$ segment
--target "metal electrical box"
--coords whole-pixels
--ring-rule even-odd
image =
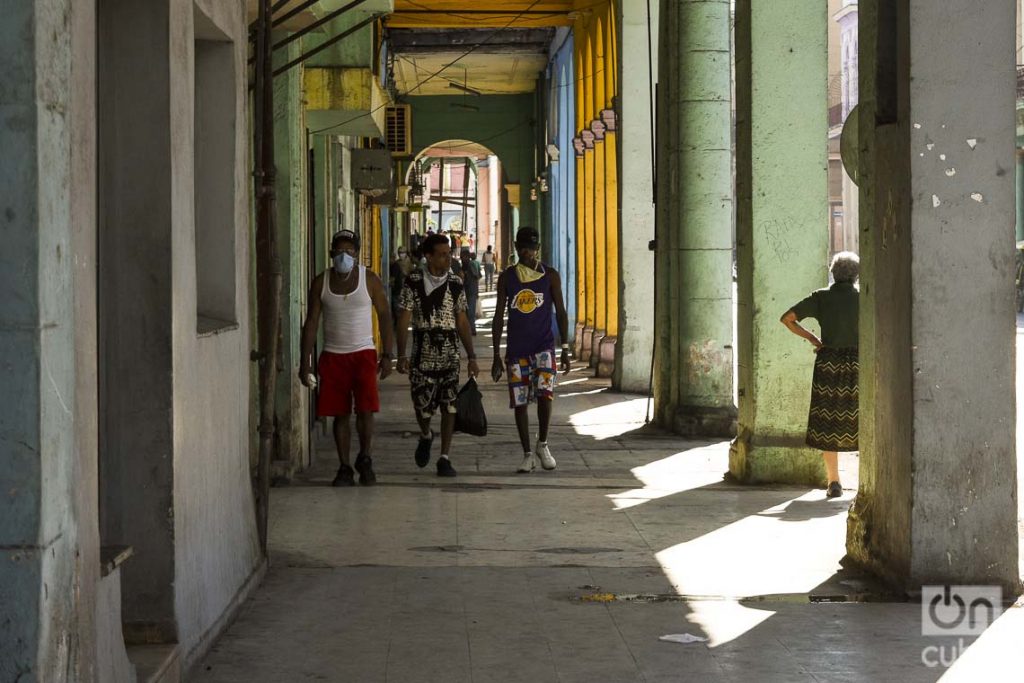
[[[383,149],[351,149],[351,186],[355,190],[372,195],[382,194],[390,191],[393,187],[392,178],[392,157],[390,151]]]

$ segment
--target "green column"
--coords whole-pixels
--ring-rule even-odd
[[[1024,150],[1017,148],[1016,165],[1016,241],[1024,240]]]
[[[780,315],[811,291],[827,285],[827,55],[827,5],[799,0],[777,0],[772,3],[736,0],[736,22],[738,334],[739,352],[739,429],[730,456],[730,473],[741,480],[810,483],[824,481],[820,454],[804,446],[813,358],[810,345],[790,333],[779,322]]]
[[[298,380],[300,357],[300,334],[305,310],[304,303],[309,285],[306,266],[307,257],[306,198],[306,149],[302,101],[302,68],[295,68],[275,80],[275,160],[276,169],[278,250],[283,271],[281,324],[282,342],[280,349],[283,370],[277,383],[277,412],[280,446],[275,458],[275,476],[290,477],[293,472],[308,465],[308,424],[309,392]],[[301,52],[301,41],[297,41],[275,59],[281,63],[298,57]]]
[[[656,320],[657,338],[655,383],[656,419],[660,424],[682,434],[724,436],[733,434],[736,413],[733,400],[732,244],[733,205],[731,143],[730,36],[729,0],[663,2],[660,6],[658,160],[657,271]]]

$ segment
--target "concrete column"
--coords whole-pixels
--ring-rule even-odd
[[[730,90],[730,9],[728,0],[702,1],[687,0],[661,3],[659,152],[657,288],[656,417],[659,423],[682,434],[726,436],[732,434],[736,415],[733,400],[732,231],[733,212]]]
[[[0,531],[0,680],[93,680],[96,646],[94,635],[99,554],[96,489],[95,270],[95,17],[93,4],[34,0],[5,4],[0,36],[0,146],[5,152],[0,168],[0,228],[5,242],[0,254],[0,348],[4,360],[0,400]]]
[[[275,79],[275,163],[276,167],[278,251],[283,270],[281,333],[281,371],[277,385],[277,417],[279,448],[275,455],[274,476],[288,478],[297,470],[308,466],[310,457],[308,419],[310,392],[298,380],[298,371],[301,360],[301,329],[307,304],[306,297],[316,264],[306,267],[308,243],[307,211],[314,209],[308,206],[306,178],[307,174],[308,156],[302,101],[302,68],[298,67]],[[298,57],[302,50],[302,41],[296,41],[275,57],[277,62],[284,63]]]
[[[620,216],[620,275],[622,283],[619,319],[619,329],[613,384],[618,391],[641,393],[648,392],[654,334],[654,302],[653,254],[648,250],[649,241],[655,238],[651,131],[651,71],[657,76],[658,4],[639,0],[626,0],[621,3],[619,55],[620,111],[618,138],[623,152],[619,158],[620,177],[626,180],[619,184]],[[651,13],[653,47],[648,44],[647,7],[650,3]]]
[[[910,589],[927,583],[996,584],[1013,591],[1019,586],[1015,433],[1015,342],[1012,229],[1008,216],[1014,212],[1014,118],[1015,66],[1007,58],[1015,44],[1013,4],[951,0],[940,7],[924,2],[887,3],[874,0],[861,2],[861,78],[860,159],[862,280],[860,488],[848,528],[849,555]]]
[[[823,480],[824,471],[820,454],[804,446],[814,356],[807,345],[779,324],[780,315],[810,292],[827,284],[828,231],[827,174],[827,7],[794,0],[781,0],[770,4],[741,0],[736,7],[738,333],[739,337],[739,427],[730,456],[730,473],[741,480],[816,484]]]

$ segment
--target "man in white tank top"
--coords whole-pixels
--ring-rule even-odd
[[[372,465],[372,445],[375,413],[379,411],[378,377],[385,378],[391,373],[392,321],[383,283],[376,274],[356,264],[360,244],[358,235],[347,229],[333,235],[331,252],[332,266],[314,279],[310,289],[307,315],[302,331],[302,359],[299,372],[300,381],[307,387],[312,386],[312,355],[321,316],[324,323],[324,347],[318,362],[318,389],[317,413],[319,417],[334,417],[333,429],[340,465],[333,486],[351,486],[355,484],[353,467],[349,463],[351,430],[349,417],[354,405],[360,450],[354,465],[361,485],[371,485],[377,482]],[[378,358],[374,341],[372,315],[376,310],[384,353]]]

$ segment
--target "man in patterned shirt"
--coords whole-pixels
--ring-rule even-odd
[[[407,277],[400,297],[397,329],[398,373],[410,375],[412,398],[421,432],[415,456],[416,465],[424,468],[429,462],[434,434],[430,423],[435,412],[441,411],[441,453],[436,465],[438,476],[455,477],[456,472],[450,461],[450,452],[455,423],[455,401],[459,389],[460,355],[458,345],[460,340],[467,353],[469,376],[476,376],[479,372],[473,347],[465,293],[462,280],[451,273],[451,246],[444,235],[429,235],[420,246],[427,265],[413,272]],[[410,321],[413,327],[413,340],[411,358],[405,354]]]

